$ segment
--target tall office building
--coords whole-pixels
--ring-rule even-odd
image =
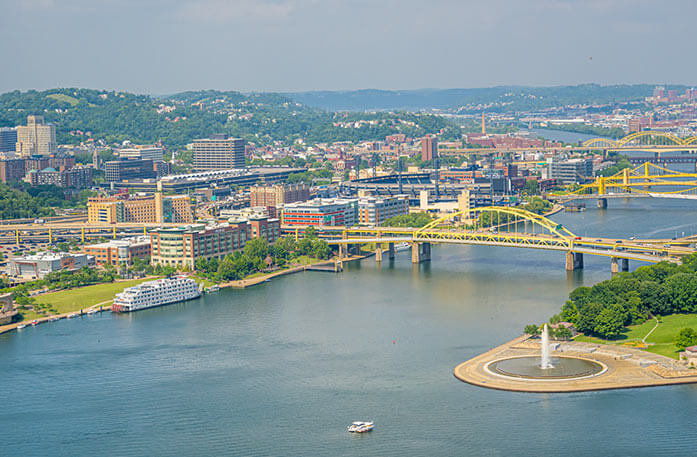
[[[149,146],[147,145],[143,146],[137,145],[131,147],[118,149],[118,153],[119,159],[150,159],[154,162],[163,162],[163,149],[158,146]]]
[[[16,152],[25,155],[49,155],[57,152],[56,135],[55,126],[52,124],[45,124],[43,116],[33,115],[29,115],[27,119],[27,126],[17,126],[17,133]]]
[[[17,128],[2,127],[0,130],[0,152],[16,152],[17,134]]]
[[[151,159],[133,159],[129,160],[109,161],[104,164],[105,178],[105,182],[120,182],[126,180],[135,180],[156,178],[156,173]]]
[[[428,161],[432,160],[437,157],[438,153],[438,146],[437,139],[433,136],[427,136],[422,138],[421,143],[422,148],[421,151],[421,161]]]
[[[228,137],[224,135],[214,135],[206,139],[198,139],[194,141],[194,153],[193,155],[194,167],[197,171],[206,170],[240,169],[245,167],[245,143],[243,139]]]

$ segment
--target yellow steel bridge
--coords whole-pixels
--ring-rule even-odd
[[[564,193],[554,194],[550,197],[560,200],[569,200],[585,198],[612,197],[644,197],[667,198],[690,198],[697,199],[697,173],[688,173],[671,170],[649,162],[645,162],[637,167],[624,169],[614,175],[606,177],[598,176],[591,182]]]
[[[430,257],[430,243],[438,243],[484,245],[562,251],[566,253],[566,269],[571,270],[583,267],[583,254],[612,257],[613,271],[618,271],[617,260],[624,259],[622,268],[626,269],[626,261],[633,260],[656,263],[662,261],[680,262],[682,257],[695,253],[694,249],[676,239],[672,245],[670,240],[635,240],[580,237],[561,225],[545,217],[519,208],[489,206],[457,212],[435,220],[422,228],[364,227],[344,229],[340,237],[327,240],[330,244],[342,246],[369,243],[376,243],[378,260],[382,260],[382,246],[386,243],[390,244],[402,242],[410,243],[412,248],[412,261],[417,262]]]

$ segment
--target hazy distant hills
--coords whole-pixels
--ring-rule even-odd
[[[309,106],[332,111],[411,110],[428,110],[432,109],[463,113],[475,113],[484,110],[491,112],[511,112],[537,110],[566,105],[601,105],[611,103],[623,103],[642,100],[645,96],[650,96],[655,86],[650,84],[601,86],[594,84],[572,86],[540,87],[506,86],[471,89],[448,89],[392,90],[379,90],[371,89],[347,91],[316,91],[283,94],[294,100]],[[684,90],[687,86],[670,86],[670,89]]]

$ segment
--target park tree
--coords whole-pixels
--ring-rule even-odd
[[[537,180],[533,180],[529,179],[528,181],[527,179],[523,190],[523,192],[528,195],[539,195],[540,191],[539,183]]]
[[[680,330],[674,342],[675,345],[678,349],[683,350],[687,347],[697,345],[697,331],[692,328],[688,327]]]
[[[540,331],[538,326],[534,324],[529,324],[524,327],[524,333],[529,335],[536,336],[540,334]]]
[[[618,305],[613,305],[603,309],[596,317],[595,322],[594,333],[604,338],[612,339],[619,336],[624,327],[625,316],[622,307]]]

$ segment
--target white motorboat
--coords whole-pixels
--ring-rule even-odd
[[[20,324],[16,327],[18,331],[19,330],[20,330],[25,328],[26,326],[26,324]]]
[[[362,433],[371,431],[374,427],[374,421],[355,421],[348,427],[348,431],[354,433]]]

